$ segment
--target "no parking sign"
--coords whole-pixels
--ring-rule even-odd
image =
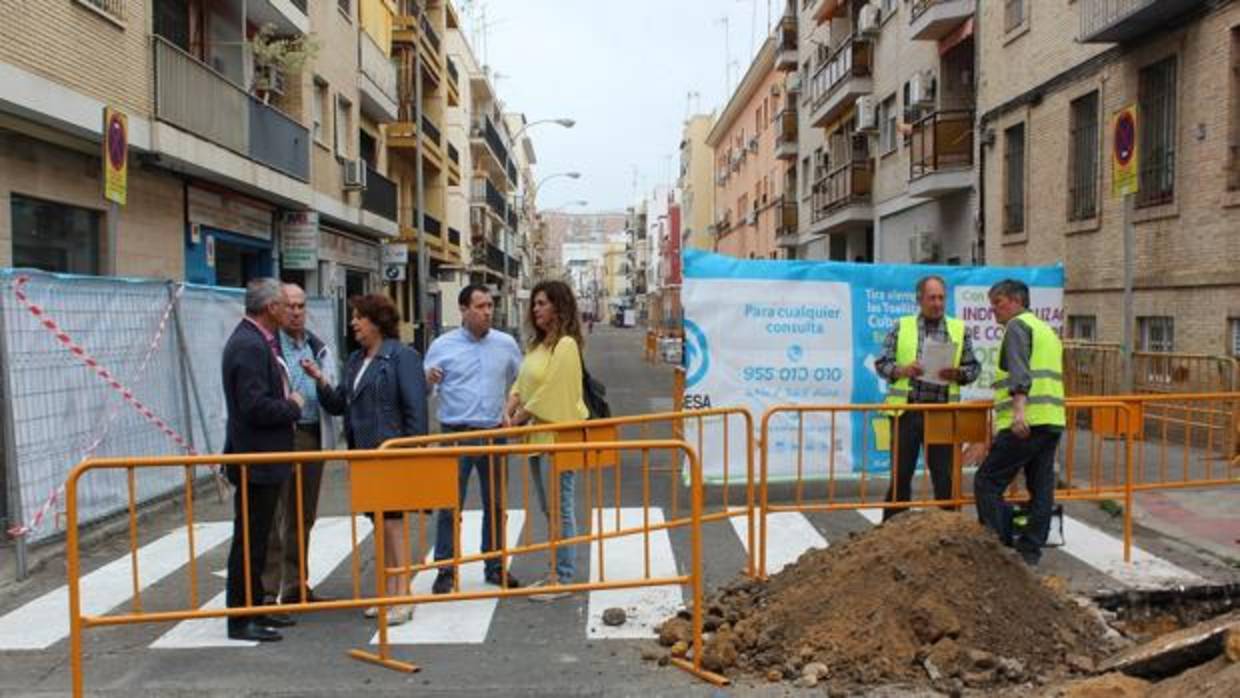
[[[1135,105],[1130,105],[1116,113],[1113,119],[1112,140],[1112,169],[1113,195],[1119,197],[1137,193],[1139,188],[1139,162],[1137,136],[1137,109]]]

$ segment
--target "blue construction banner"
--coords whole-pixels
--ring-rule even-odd
[[[779,404],[871,404],[883,402],[888,384],[873,371],[887,334],[903,315],[918,313],[915,290],[918,279],[934,273],[947,282],[947,313],[963,320],[975,354],[984,368],[977,382],[962,389],[962,399],[988,399],[1004,329],[993,318],[987,291],[998,280],[1017,279],[1030,286],[1031,310],[1062,333],[1063,267],[975,267],[774,260],[745,260],[696,251],[685,251],[681,296],[684,312],[686,382],[685,403],[688,408],[745,406],[759,419],[768,407]],[[826,474],[826,463],[838,474],[889,471],[887,420],[840,412],[832,416],[784,417],[771,422],[767,469],[772,479],[788,478],[799,471]],[[722,476],[723,424],[707,423],[702,426],[703,462],[707,478],[716,481]],[[728,433],[731,462],[745,453],[744,434]],[[699,443],[694,422],[689,422],[688,442]]]

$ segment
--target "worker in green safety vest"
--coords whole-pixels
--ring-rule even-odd
[[[930,275],[919,280],[915,288],[919,314],[903,316],[892,329],[884,342],[883,354],[875,363],[875,371],[889,382],[885,402],[890,405],[921,404],[937,404],[959,401],[960,386],[974,382],[980,373],[980,365],[973,352],[971,340],[961,320],[945,315],[946,283],[940,276]],[[924,442],[924,412],[893,409],[888,412],[891,424],[884,424],[888,431],[894,469],[885,501],[910,502],[912,480]],[[928,465],[936,501],[953,498],[952,445],[933,445],[928,447]],[[952,366],[941,369],[936,377],[926,376],[922,363],[923,353],[928,343],[950,344],[954,350]],[[890,507],[883,510],[883,521],[902,512],[904,508]]]
[[[1021,281],[1005,280],[994,285],[988,293],[996,321],[1005,326],[994,386],[994,422],[996,433],[990,450],[975,476],[974,487],[979,520],[998,534],[1004,544],[1015,547],[1029,566],[1037,565],[1049,531],[1055,488],[1054,458],[1066,422],[1062,370],[1062,344],[1056,331],[1029,311],[1029,288]],[[1003,493],[1022,468],[1030,496],[1029,523],[1015,536],[1012,525],[1012,507],[1002,500]]]

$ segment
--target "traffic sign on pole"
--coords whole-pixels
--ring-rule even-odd
[[[1112,173],[1113,195],[1119,197],[1136,194],[1139,188],[1139,152],[1137,138],[1137,109],[1135,105],[1129,105],[1116,113],[1113,120],[1112,137]]]

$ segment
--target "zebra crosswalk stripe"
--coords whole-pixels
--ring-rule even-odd
[[[777,512],[766,515],[767,530],[766,567],[767,574],[775,574],[791,563],[796,561],[807,549],[828,547],[828,542],[809,521],[804,515],[798,512]],[[748,520],[744,517],[729,517],[732,527],[746,551],[750,551],[748,539]]]
[[[654,636],[656,626],[675,613],[684,604],[680,586],[662,585],[647,587],[593,591],[589,593],[587,621],[587,637],[594,639],[636,639]],[[602,545],[596,540],[590,544],[590,582],[602,582],[598,562],[601,547],[604,570],[607,580],[630,580],[646,578],[645,555],[645,535],[635,534],[605,540]],[[662,578],[678,576],[676,561],[667,529],[650,531],[650,578]],[[604,512],[602,526],[604,532],[643,527],[643,508],[621,508],[620,529],[616,528],[614,509]],[[602,622],[603,613],[614,606],[626,610],[627,619],[621,626],[608,626]],[[652,508],[649,514],[649,523],[656,526],[664,521],[661,509]]]
[[[499,599],[491,599],[421,604],[415,607],[412,622],[388,628],[389,643],[398,645],[455,643],[476,644],[485,642]],[[467,510],[462,513],[460,533],[464,555],[475,554],[481,552],[483,511],[479,510]],[[462,592],[484,590],[488,588],[483,578],[484,563],[480,561],[462,565],[459,574],[459,585]],[[524,509],[508,510],[505,534],[508,547],[516,547],[525,521]],[[425,571],[416,575],[413,582],[413,594],[430,594],[437,571]],[[433,561],[433,549],[428,552],[426,561]],[[371,638],[371,645],[378,643],[378,633]]]
[[[309,554],[310,568],[307,581],[311,589],[325,580],[350,553],[352,549],[351,530],[348,516],[319,518],[312,530]],[[227,637],[227,621],[224,617],[182,621],[150,645],[156,649],[179,649],[213,647],[244,647],[258,644],[253,642],[232,640]],[[371,527],[370,520],[357,516],[358,545],[370,535]],[[225,592],[220,592],[200,608],[205,609],[218,609],[225,607]]]
[[[0,650],[44,650],[69,635],[68,586],[63,585],[0,617]],[[127,553],[84,577],[80,581],[82,614],[87,615],[105,614],[133,596],[131,559]],[[180,528],[138,549],[139,589],[143,590],[188,564],[188,538],[186,526]],[[194,538],[196,554],[200,555],[228,540],[232,532],[232,522],[217,521],[194,524]]]

